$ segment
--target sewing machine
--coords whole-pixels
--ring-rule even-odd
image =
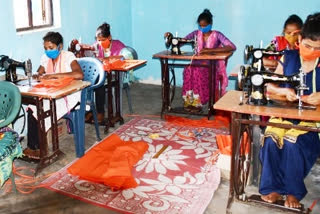
[[[82,44],[76,39],[72,39],[68,47],[68,51],[73,52],[77,58],[84,57],[85,57],[85,51],[95,51],[95,48],[93,46],[86,44]]]
[[[310,89],[306,85],[306,74],[300,69],[299,73],[289,76],[282,75],[271,72],[267,70],[261,71],[251,66],[241,66],[238,75],[238,87],[243,90],[242,100],[247,94],[248,98],[248,104],[255,105],[276,105],[275,101],[268,99],[265,93],[265,89],[266,83],[288,84],[293,85],[297,92],[298,101],[298,105],[296,107],[299,109],[317,109],[313,106],[307,105],[302,103],[302,98],[304,91]]]
[[[313,106],[303,104],[301,99],[304,91],[309,89],[306,85],[306,80],[305,73],[300,69],[299,73],[291,76],[287,76],[274,73],[263,66],[263,57],[268,56],[278,56],[283,55],[284,51],[271,51],[261,48],[253,48],[253,46],[246,45],[244,52],[244,61],[248,63],[251,58],[251,63],[245,66],[241,66],[238,72],[238,87],[243,90],[243,99],[247,94],[248,98],[248,104],[257,105],[269,105],[271,106],[277,103],[267,98],[265,91],[265,87],[267,83],[285,84],[289,84],[295,88],[297,92],[298,102],[297,108],[300,109],[306,108],[309,109],[315,109],[315,107]]]
[[[196,53],[197,41],[196,36],[194,39],[190,40],[183,38],[178,37],[174,37],[172,33],[168,33],[166,37],[165,35],[165,44],[167,49],[169,49],[171,45],[171,53],[177,55],[181,55],[181,46],[185,44],[191,44],[193,49],[193,52]]]
[[[245,63],[248,63],[250,60],[251,58],[251,66],[257,68],[258,71],[265,70],[265,68],[263,62],[263,57],[274,56],[282,56],[284,52],[285,51],[271,51],[266,49],[260,48],[253,48],[253,46],[246,45],[244,52],[244,59]]]
[[[20,62],[12,59],[5,55],[1,55],[0,58],[0,71],[5,71],[5,80],[7,81],[14,82],[14,83],[18,81],[16,70],[16,68],[20,68],[24,69],[25,73],[25,74],[28,78],[29,84],[31,87],[32,71],[32,64],[30,59],[27,60],[23,62]]]

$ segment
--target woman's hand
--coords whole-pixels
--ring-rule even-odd
[[[39,77],[41,79],[39,80],[44,79],[59,79],[60,78],[58,74],[46,74],[44,75],[43,75]]]
[[[41,75],[37,74],[33,74],[32,77],[33,80],[40,81],[41,77]]]
[[[230,46],[224,46],[226,47],[210,48],[203,48],[200,52],[200,54],[208,54],[223,53],[233,51],[232,47]]]
[[[313,105],[320,105],[320,92],[315,92],[317,93],[313,93],[310,95],[306,95],[301,97],[303,102]]]
[[[214,53],[215,52],[214,49],[204,48],[202,50],[201,48],[200,54]]]
[[[286,88],[280,87],[272,83],[267,83],[266,88],[266,94],[270,97],[282,97],[289,101],[293,101],[297,100],[297,96],[294,89],[290,88]]]
[[[289,88],[283,88],[281,89],[283,94],[285,94],[287,100],[293,102],[291,101],[295,101],[297,100],[297,96],[294,90],[295,89]]]

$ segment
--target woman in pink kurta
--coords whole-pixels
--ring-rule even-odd
[[[96,42],[93,46],[95,47],[96,51],[96,57],[100,58],[104,58],[114,56],[119,56],[121,51],[125,46],[121,41],[112,39],[111,33],[110,30],[110,25],[106,23],[104,23],[98,27],[96,33]],[[103,85],[95,90],[95,99],[97,112],[97,116],[99,124],[103,124],[104,120],[105,108],[104,110],[105,100],[105,86]],[[86,114],[86,122],[92,122],[93,120],[93,116],[91,112],[90,112]]]
[[[188,66],[184,69],[183,76],[183,92],[184,106],[186,110],[191,111],[197,110],[201,110],[202,106],[208,102],[209,98],[209,89],[208,85],[209,73],[209,68],[207,67]],[[232,51],[236,50],[236,46],[226,37],[220,32],[212,29],[212,16],[211,12],[206,8],[199,16],[197,22],[199,26],[199,29],[187,35],[185,38],[190,39],[197,38],[197,53],[202,54],[206,54],[221,52]],[[226,60],[217,60],[217,63],[215,63],[216,81],[216,98],[218,98],[219,84],[221,89],[221,94],[224,94],[226,92],[226,88],[228,84],[228,78],[226,72]],[[209,61],[205,60],[193,60],[192,64],[209,64]]]

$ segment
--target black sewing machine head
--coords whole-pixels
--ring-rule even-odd
[[[271,104],[273,102],[267,99],[265,92],[265,87],[267,83],[272,83],[288,85],[288,84],[297,91],[298,99],[299,103],[296,107],[299,109],[307,108],[305,109],[314,109],[314,106],[303,105],[301,98],[305,90],[309,89],[306,85],[306,74],[300,69],[295,75],[288,76],[277,74],[271,71],[266,69],[263,65],[263,57],[268,56],[283,55],[283,51],[271,51],[264,49],[259,48],[255,49],[251,46],[246,46],[244,52],[245,62],[252,58],[251,64],[245,66],[241,66],[238,72],[238,88],[243,91],[242,100],[244,97],[248,97],[247,103],[253,105],[265,105],[276,106]]]
[[[174,37],[172,33],[168,33],[166,37],[165,38],[165,44],[167,49],[169,49],[171,46],[171,52],[172,54],[181,55],[181,46],[185,44],[191,44],[194,51],[195,51],[196,47],[196,39],[189,40],[184,38],[176,37]]]
[[[287,76],[274,73],[267,70],[261,71],[249,65],[250,66],[241,66],[238,75],[238,87],[243,90],[244,94],[248,95],[248,104],[257,105],[267,105],[268,101],[265,94],[265,87],[266,83],[278,83],[289,84],[297,90],[299,98],[299,104],[298,108],[302,106],[301,100],[301,96],[304,90],[309,90],[305,83],[306,82],[305,77],[305,73],[300,70],[300,72],[296,74],[291,76]]]
[[[72,39],[68,47],[68,51],[73,52],[77,58],[84,57],[85,57],[85,51],[93,51],[95,50],[94,47],[86,44],[82,44],[76,39]]]
[[[279,56],[283,55],[284,51],[271,51],[266,49],[260,48],[253,48],[253,46],[246,45],[244,52],[244,61],[247,65],[247,63],[251,64],[252,67],[256,67],[259,71],[264,70],[265,70],[263,62],[263,57],[274,56]]]
[[[27,60],[23,62],[20,62],[12,59],[5,55],[1,55],[0,58],[0,71],[5,71],[5,80],[8,81],[12,82],[16,82],[18,81],[16,72],[16,68],[20,68],[24,69],[25,73],[26,77],[27,75],[30,79],[32,75],[32,64],[30,59]]]

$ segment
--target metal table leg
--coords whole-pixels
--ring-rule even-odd
[[[110,127],[114,127],[115,123],[119,121],[121,125],[125,122],[121,115],[120,102],[121,102],[120,97],[120,73],[121,71],[112,71],[112,72],[107,72],[107,77],[108,97],[108,118],[105,127],[105,133],[107,133]],[[115,92],[114,96],[115,96],[115,112],[114,114],[113,107],[113,99],[112,88],[114,85]],[[115,73],[114,77],[114,81],[112,81],[112,77],[113,72]]]
[[[161,118],[163,118],[163,114],[169,110],[169,90],[170,85],[169,84],[169,72],[168,59],[160,59],[161,65],[161,70],[162,88],[162,103]]]

